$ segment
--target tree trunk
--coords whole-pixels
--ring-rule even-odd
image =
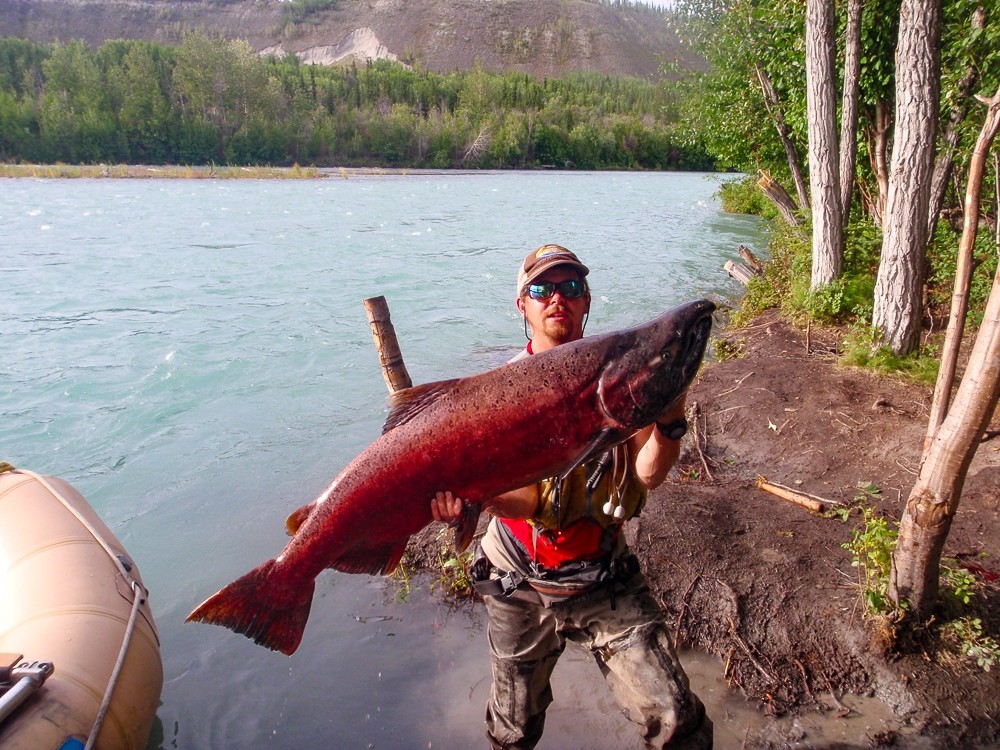
[[[965,75],[958,84],[951,113],[942,138],[943,145],[935,162],[932,180],[928,217],[928,238],[932,238],[944,200],[953,167],[953,159],[960,137],[959,127],[968,115],[970,98],[974,87],[979,78],[977,69],[971,64],[967,67]],[[985,28],[985,9],[980,5],[973,14],[971,25],[973,32]]]
[[[931,407],[925,444],[925,452],[948,411],[962,337],[965,327],[973,267],[973,252],[980,217],[981,187],[986,169],[990,148],[1000,126],[1000,88],[992,99],[987,101],[988,111],[983,127],[975,145],[969,167],[968,187],[966,197],[963,230],[959,245],[954,287],[948,324]]]
[[[884,343],[897,355],[909,354],[919,345],[922,314],[922,278],[927,239],[927,217],[940,85],[940,41],[942,0],[903,0],[900,11],[900,24],[896,58],[896,122],[886,209],[885,231],[875,289],[873,323],[880,332]]]
[[[797,191],[799,203],[803,210],[808,209],[810,205],[809,196],[807,191],[799,157],[791,136],[791,130],[785,120],[780,108],[780,102],[768,76],[759,63],[755,63],[755,68],[764,96],[765,105],[775,124],[785,152],[791,175]]]
[[[898,604],[906,600],[919,620],[928,619],[937,603],[940,558],[954,515],[957,511],[968,467],[1000,399],[1000,272],[998,268],[986,307],[984,317],[953,405],[938,427],[935,423],[934,409],[928,428],[929,444],[925,451],[917,480],[909,496],[902,518],[890,576],[890,596]],[[990,110],[976,147],[969,177],[963,246],[973,244],[978,221],[980,190],[989,146],[1000,127],[1000,95],[999,91],[989,103]],[[936,392],[935,404],[940,403]]]
[[[927,619],[937,602],[940,557],[954,515],[957,510],[968,467],[1000,397],[1000,272],[998,272],[970,361],[951,410],[937,431],[910,494],[901,520],[898,541],[893,557],[889,595],[898,603],[906,600],[919,619]]]
[[[840,150],[840,165],[839,170],[842,222],[845,229],[849,221],[851,198],[856,166],[858,107],[860,65],[862,0],[848,0],[845,42],[844,76],[841,111]]]
[[[875,177],[878,193],[874,196],[867,192],[863,193],[868,215],[884,232],[885,226],[885,210],[889,179],[888,152],[889,129],[891,124],[891,117],[888,105],[885,101],[878,101],[876,105],[873,119],[874,125],[866,130],[870,166]],[[864,189],[863,182],[858,186]]]
[[[807,0],[806,42],[807,107],[809,135],[809,171],[812,202],[812,267],[811,288],[815,289],[833,281],[841,274],[844,252],[844,232],[840,200],[839,163],[837,132],[835,57],[836,51],[835,31],[836,23],[834,0]]]

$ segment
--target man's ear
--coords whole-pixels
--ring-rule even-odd
[[[518,297],[516,300],[516,306],[522,317],[526,316],[525,315],[525,308],[524,301],[522,297]]]

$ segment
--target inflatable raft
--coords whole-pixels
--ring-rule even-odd
[[[144,585],[127,552],[80,494],[67,482],[0,465],[0,747],[4,750],[70,750],[86,748],[101,750],[145,749],[159,700],[163,677],[158,637]]]

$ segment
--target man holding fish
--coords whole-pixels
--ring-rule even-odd
[[[588,646],[596,656],[613,690],[651,746],[702,748],[711,745],[711,726],[676,657],[664,620],[620,534],[621,523],[639,512],[650,489],[660,484],[679,453],[677,443],[684,434],[683,397],[699,367],[708,341],[715,305],[706,299],[687,302],[633,328],[583,338],[583,328],[590,301],[585,266],[565,248],[548,244],[524,262],[518,286],[518,306],[532,332],[529,349],[515,361],[476,375],[419,385],[393,392],[383,433],[347,464],[317,497],[288,516],[285,529],[292,536],[280,552],[205,599],[186,619],[224,626],[267,648],[292,656],[302,643],[318,576],[327,568],[357,574],[389,574],[398,566],[410,538],[436,518],[456,524],[456,548],[463,551],[473,539],[482,507],[490,507],[496,516],[475,567],[491,618],[494,683],[488,718],[489,735],[497,747],[532,747],[540,737],[550,696],[549,675],[568,638]]]
[[[472,573],[488,612],[493,685],[485,719],[491,748],[533,748],[542,736],[546,710],[552,699],[550,676],[569,639],[592,651],[615,697],[629,719],[638,724],[648,747],[711,748],[712,724],[678,660],[662,610],[651,595],[635,556],[626,548],[622,523],[639,514],[649,491],[660,485],[679,456],[679,441],[686,432],[683,391],[656,419],[623,442],[593,455],[567,473],[499,494],[481,504],[494,516],[477,551]],[[530,334],[527,347],[512,362],[582,339],[591,300],[587,279],[589,270],[572,251],[551,243],[531,252],[519,268],[516,305]],[[468,504],[450,491],[441,491],[431,500],[431,513],[437,521],[458,522]],[[560,432],[558,418],[538,424],[536,429]]]

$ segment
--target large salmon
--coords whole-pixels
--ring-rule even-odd
[[[289,518],[295,533],[281,554],[220,590],[191,613],[187,619],[223,625],[271,649],[291,655],[299,645],[309,612],[317,575],[327,567],[353,573],[389,573],[397,566],[410,536],[431,522],[431,499],[436,491],[449,490],[468,503],[457,533],[461,550],[472,540],[482,501],[547,477],[567,474],[573,467],[623,441],[668,409],[687,388],[702,361],[715,305],[705,300],[687,303],[635,328],[582,339],[474,376],[423,385],[394,393],[383,434],[344,469],[319,497]]]

